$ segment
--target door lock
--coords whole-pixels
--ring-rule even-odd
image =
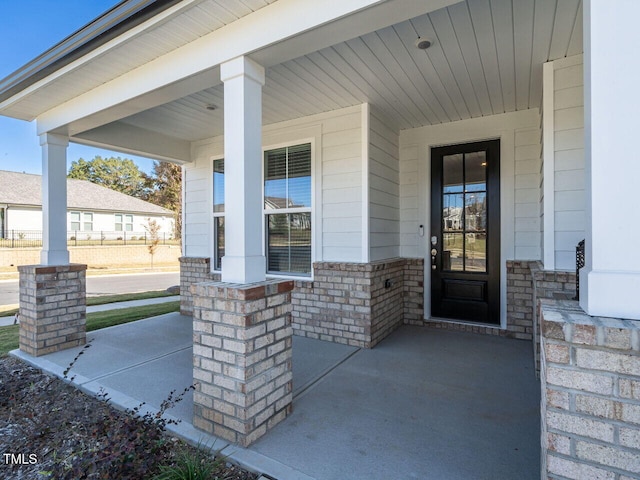
[[[432,270],[436,270],[436,263],[437,249],[433,248],[432,248],[430,252],[431,254],[431,268]],[[434,237],[433,238],[432,236],[432,242]]]

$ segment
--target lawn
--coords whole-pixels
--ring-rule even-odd
[[[91,297],[87,297],[87,306],[93,306],[126,301],[150,299],[151,298],[157,298],[171,296],[175,296],[175,293],[170,293],[165,290],[160,290],[156,291],[152,291],[136,293],[121,294],[101,296]],[[19,308],[6,308],[0,305],[0,317],[15,315]]]
[[[180,301],[173,301],[165,303],[98,312],[91,313],[87,314],[87,318],[86,327],[88,332],[108,327],[168,313],[179,311]],[[10,351],[18,348],[19,344],[19,325],[12,325],[10,326],[0,327],[0,357],[4,356]]]

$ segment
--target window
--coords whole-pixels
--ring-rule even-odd
[[[133,215],[129,214],[115,214],[115,231],[133,231]]]
[[[225,242],[224,229],[225,225],[224,208],[224,198],[225,194],[224,187],[224,159],[219,159],[213,161],[213,196],[214,252],[214,270],[221,270],[221,260],[225,253]]]
[[[83,230],[86,231],[92,231],[93,229],[93,213],[84,213],[83,216]]]
[[[266,231],[267,272],[272,273],[303,275],[311,275],[311,144],[304,144],[266,151],[264,155],[264,208]]]
[[[93,213],[89,212],[69,212],[70,224],[70,231],[93,231]]]
[[[81,225],[80,221],[81,217],[81,213],[79,212],[70,212],[70,230],[73,231],[78,231],[81,229]]]

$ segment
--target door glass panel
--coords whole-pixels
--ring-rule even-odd
[[[482,151],[465,154],[465,191],[470,192],[486,190],[486,173],[487,167],[486,152]]]
[[[444,193],[462,192],[464,183],[463,172],[463,154],[451,155],[443,156],[443,189]]]
[[[463,254],[463,233],[443,233],[443,240],[442,250],[443,258],[443,270],[448,271],[464,271]]]
[[[443,231],[461,231],[463,228],[463,204],[464,194],[445,194],[443,197],[443,210],[442,214],[443,222]]]
[[[469,193],[465,195],[465,226],[466,231],[486,231],[487,220],[486,199],[486,192],[481,192],[479,193]]]
[[[486,233],[465,233],[465,271],[476,272],[486,272]]]

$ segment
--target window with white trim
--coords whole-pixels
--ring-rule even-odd
[[[214,270],[221,270],[221,260],[225,253],[225,216],[224,209],[225,211],[224,198],[225,194],[224,187],[224,159],[218,159],[213,161],[213,211],[214,245],[214,264],[213,266]]]
[[[309,143],[264,151],[264,204],[267,268],[267,273],[311,276],[312,237],[311,232],[311,200],[312,196],[311,179],[311,146]]]
[[[79,212],[73,211],[69,213],[69,231],[93,231],[93,213],[89,212]]]
[[[133,215],[129,214],[115,214],[115,231],[133,231]]]

